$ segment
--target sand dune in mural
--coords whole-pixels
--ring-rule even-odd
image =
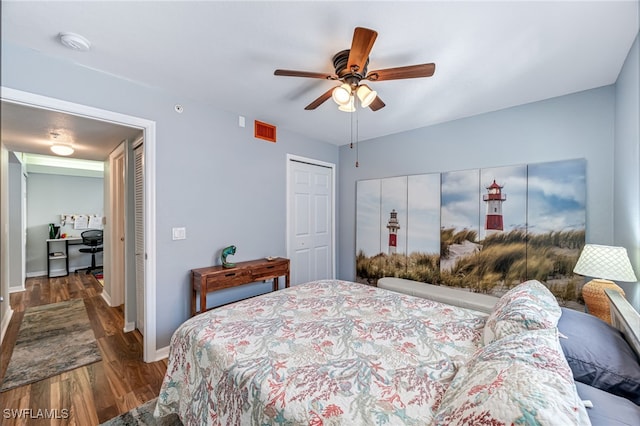
[[[447,257],[440,257],[440,267],[441,271],[450,271],[454,267],[456,262],[460,259],[471,255],[477,253],[481,249],[481,245],[467,240],[459,244],[452,244],[449,248],[449,253]]]

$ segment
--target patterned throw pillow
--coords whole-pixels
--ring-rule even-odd
[[[435,415],[434,425],[495,425],[499,424],[514,425],[590,425],[588,415],[577,393],[571,372],[559,346],[556,328],[529,331],[508,336],[479,349],[457,373],[444,395]]]
[[[543,329],[556,327],[561,314],[561,310],[554,295],[542,284],[538,281],[530,280],[516,286],[503,295],[496,304],[492,312],[487,319],[483,332],[483,341],[485,345],[507,336],[529,330]]]

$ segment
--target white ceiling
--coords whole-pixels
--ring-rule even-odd
[[[10,151],[14,151],[45,155],[53,155],[50,150],[53,140],[51,133],[56,133],[55,141],[72,146],[76,152],[70,157],[88,160],[103,161],[125,139],[133,139],[142,134],[142,130],[118,125],[111,123],[53,111],[14,103],[3,102],[0,121],[2,126],[2,140]]]
[[[357,113],[360,141],[614,83],[639,29],[638,0],[621,1],[471,2],[447,1],[400,2],[266,1],[251,2],[189,1],[134,2],[126,1],[40,2],[2,1],[2,40],[172,93],[187,112],[193,100],[338,145],[349,143],[350,114],[338,111],[331,99],[312,112],[303,108],[336,82],[272,75],[276,68],[332,73],[331,56],[350,46],[354,28],[361,25],[379,32],[370,56],[369,70],[432,62],[437,63],[434,77],[369,83],[387,105],[379,111],[361,110]],[[93,46],[89,52],[72,51],[58,43],[59,32],[75,32],[89,39]],[[11,134],[17,145],[21,133],[32,137],[29,126],[20,126]],[[6,127],[15,125],[2,117],[3,141]]]

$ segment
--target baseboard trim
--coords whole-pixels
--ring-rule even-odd
[[[123,332],[127,333],[135,330],[135,322],[129,322],[124,324]]]
[[[26,273],[26,277],[29,278],[45,276],[45,277],[49,275],[48,271],[44,270],[42,271],[34,271]],[[74,273],[77,271],[85,270],[91,266],[89,264],[85,266],[80,265],[69,268],[69,273]],[[54,275],[60,274],[64,274],[64,269],[56,269],[49,272]]]
[[[10,322],[12,318],[14,311],[10,308],[8,308],[3,318],[0,331],[0,345],[4,340],[4,338]]]
[[[101,291],[101,296],[105,302],[106,302],[109,307],[113,307],[111,300],[111,298],[109,294],[105,292],[104,288],[102,292]]]
[[[168,358],[170,346],[166,346],[164,347],[156,350],[155,359],[155,361],[159,361]]]

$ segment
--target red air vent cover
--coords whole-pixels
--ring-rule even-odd
[[[276,143],[276,126],[266,123],[255,120],[254,125],[254,137],[262,139],[272,142]]]

